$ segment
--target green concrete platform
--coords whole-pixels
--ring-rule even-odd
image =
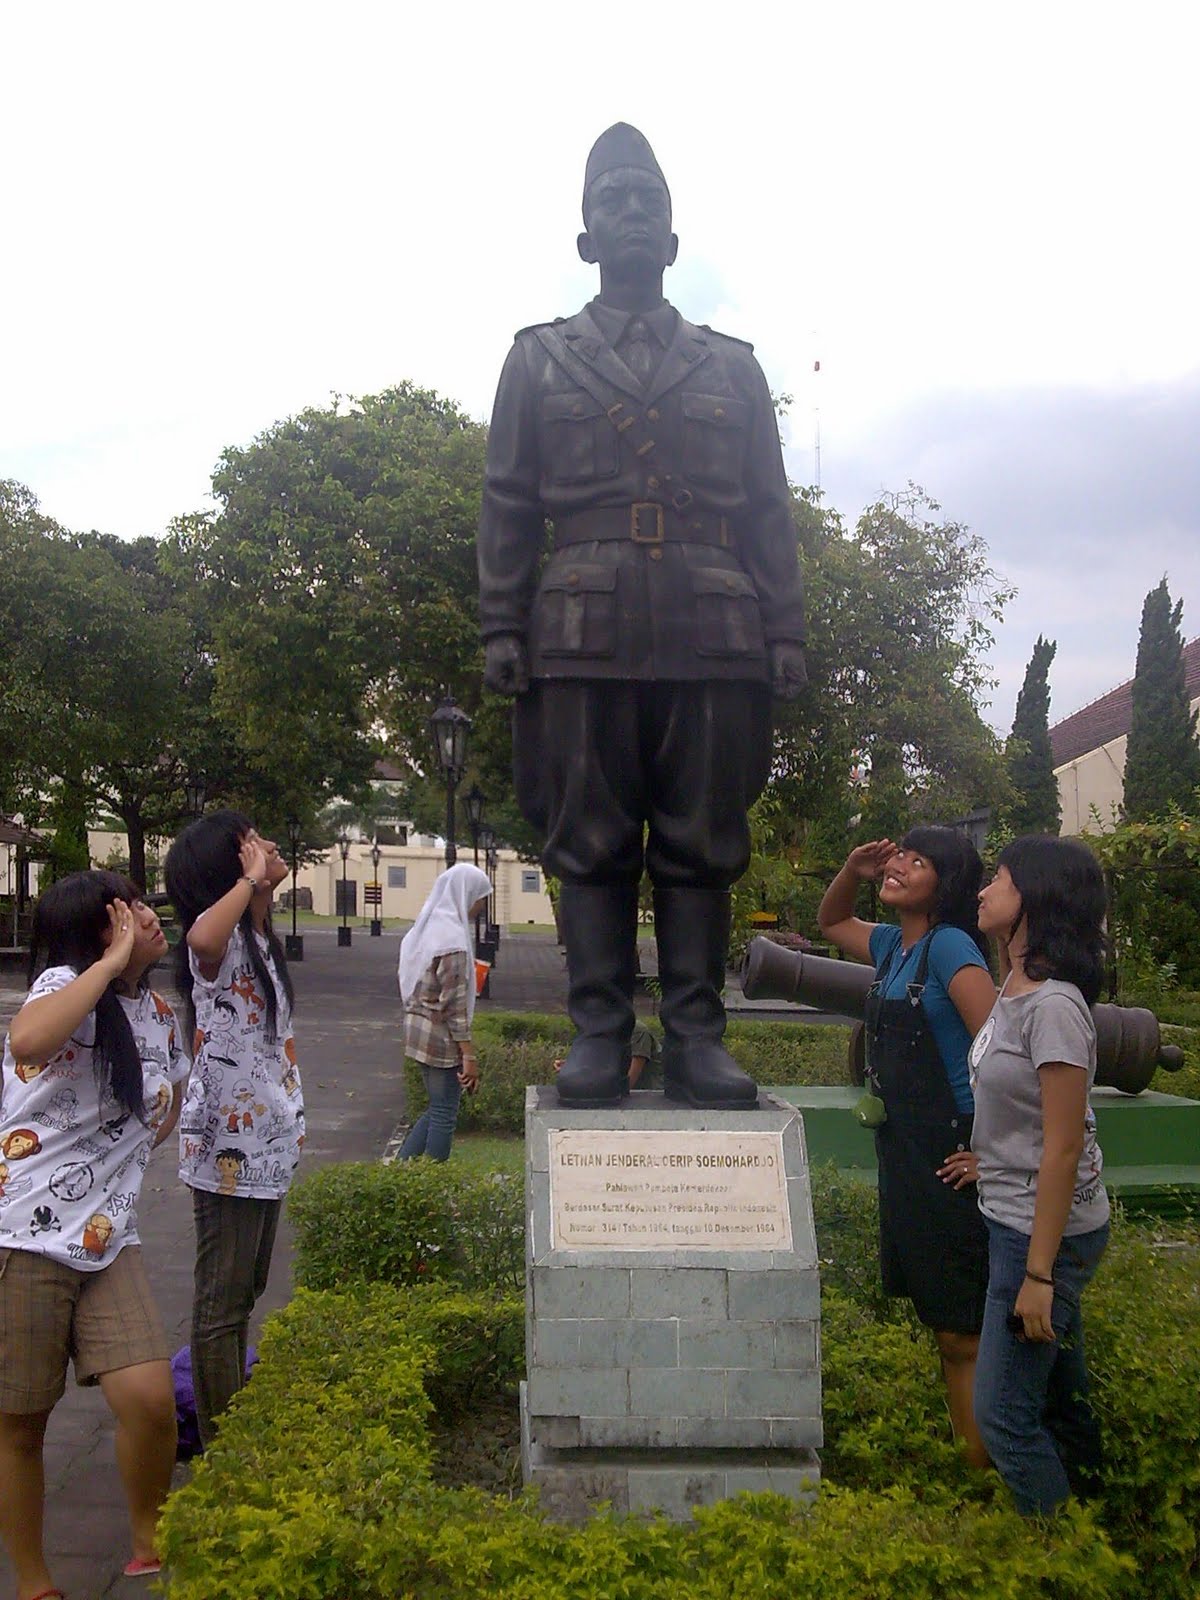
[[[1200,1101],[1149,1091],[1131,1097],[1111,1088],[1094,1089],[1092,1097],[1104,1159],[1104,1179],[1109,1191],[1132,1210],[1169,1215],[1200,1208]],[[808,1159],[813,1166],[832,1161],[847,1178],[874,1184],[876,1169],[873,1137],[854,1120],[852,1110],[864,1091],[855,1087],[778,1086],[769,1091],[797,1106],[803,1114]]]

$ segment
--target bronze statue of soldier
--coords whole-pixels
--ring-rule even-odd
[[[802,587],[788,490],[771,396],[749,344],[688,323],[662,296],[663,274],[677,254],[669,191],[649,144],[638,130],[619,122],[599,137],[587,160],[579,254],[600,269],[600,295],[575,316],[519,331],[501,374],[491,425],[479,540],[480,606],[488,687],[513,697],[516,794],[524,815],[545,834],[544,866],[561,880],[559,908],[568,966],[569,1011],[578,1032],[557,1079],[561,1102],[579,1107],[616,1105],[626,1092],[632,1028],[639,884],[644,865],[653,883],[667,1096],[705,1109],[754,1106],[758,1090],[725,1049],[723,1002],[732,886],[748,865],[747,811],[767,781],[772,749],[771,694],[791,699],[805,683]],[[553,524],[552,552],[542,564],[547,519]]]

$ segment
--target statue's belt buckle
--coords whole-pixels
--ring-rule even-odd
[[[639,544],[655,545],[664,543],[663,506],[654,502],[636,502],[631,505],[631,519],[630,536],[632,541]]]

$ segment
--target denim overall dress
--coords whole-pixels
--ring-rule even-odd
[[[911,955],[897,942],[869,990],[865,1007],[867,1079],[886,1109],[886,1121],[875,1130],[879,1190],[881,1275],[884,1293],[911,1298],[920,1321],[941,1332],[978,1333],[982,1324],[988,1272],[987,1238],[973,1183],[957,1191],[936,1173],[951,1153],[969,1148],[973,1117],[957,1109],[938,1045],[922,1005],[934,929],[922,939],[915,976],[900,999],[883,998],[898,956],[901,963]]]

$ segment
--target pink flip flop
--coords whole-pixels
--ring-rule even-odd
[[[147,1576],[159,1573],[162,1568],[162,1561],[156,1557],[150,1560],[131,1559],[123,1569],[124,1576],[130,1577]]]

